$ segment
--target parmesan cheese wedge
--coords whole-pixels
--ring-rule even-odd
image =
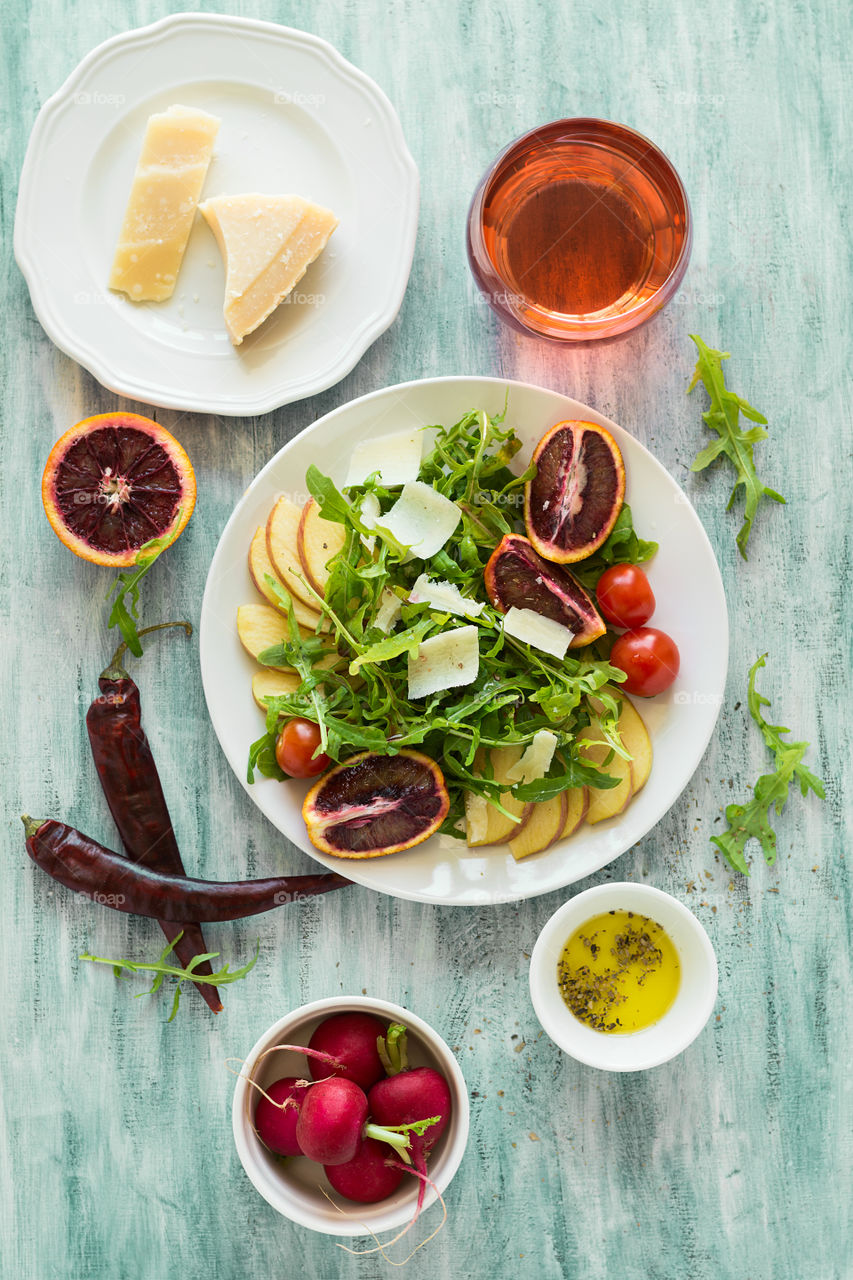
[[[507,779],[513,782],[529,783],[543,778],[550,767],[558,741],[557,736],[550,731],[542,729],[536,732],[530,744],[525,750],[519,761],[507,770]]]
[[[364,496],[361,504],[360,513],[361,520],[365,527],[369,529],[375,528],[381,513],[380,502],[374,492],[367,492]],[[368,552],[372,554],[376,543],[376,534],[360,534],[360,540]]]
[[[419,699],[441,690],[464,686],[476,680],[479,668],[478,627],[471,625],[442,632],[421,642],[416,656],[408,658],[408,698]]]
[[[455,530],[461,519],[461,511],[456,504],[435,490],[431,485],[416,480],[404,485],[401,495],[384,516],[381,523],[399,543],[410,549],[412,558],[428,559],[443,547]]]
[[[324,248],[338,222],[332,212],[295,195],[245,194],[213,197],[199,207],[216,238],[226,269],[224,316],[229,335],[236,347],[281,304]]]
[[[345,488],[360,485],[374,472],[379,472],[379,482],[386,487],[405,484],[417,479],[422,459],[423,433],[418,429],[394,433],[386,436],[362,441],[356,445],[351,456]]]
[[[426,574],[421,574],[415,582],[408,596],[410,603],[427,603],[435,610],[459,616],[477,617],[482,611],[484,604],[463,596],[455,585],[446,581],[431,581]]]
[[[375,626],[385,634],[389,634],[401,616],[402,610],[402,603],[395,593],[385,587],[381,593],[379,605],[373,621]]]
[[[564,658],[575,633],[568,628],[540,614],[533,610],[512,606],[504,616],[502,625],[505,633],[522,642],[558,658]]]
[[[149,118],[108,282],[111,289],[123,292],[133,301],[163,301],[172,295],[183,258],[220,122],[217,117],[175,104],[165,112],[154,114]]]

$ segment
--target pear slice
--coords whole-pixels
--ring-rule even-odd
[[[255,702],[262,711],[266,712],[267,708],[263,700],[266,697],[275,697],[295,692],[299,688],[301,678],[296,671],[268,668],[262,668],[252,677],[252,694]]]
[[[569,788],[564,794],[567,805],[565,822],[560,838],[566,839],[573,835],[585,821],[589,806],[589,789],[585,787]]]
[[[581,731],[582,737],[590,739],[591,745],[580,750],[580,756],[586,763],[597,766],[602,772],[619,780],[617,786],[607,789],[589,788],[589,805],[585,821],[592,825],[622,813],[632,797],[633,788],[631,763],[616,754],[606,766],[602,765],[611,750],[605,739],[597,716],[593,715],[589,727]]]
[[[328,561],[343,548],[346,537],[343,525],[323,519],[315,498],[310,498],[303,508],[297,534],[297,550],[305,576],[319,596],[325,596],[325,589],[329,578]]]
[[[468,843],[470,847],[486,846],[503,843],[520,832],[532,813],[533,806],[516,799],[507,791],[501,795],[501,803],[508,812],[516,816],[520,821],[514,821],[503,814],[493,805],[486,802],[485,825],[482,820],[482,807],[476,803],[481,798],[474,793],[466,793],[466,815],[469,824]],[[506,772],[521,759],[523,747],[515,745],[491,749],[490,757],[495,779],[499,784],[510,785]],[[477,768],[482,769],[483,760],[482,753],[478,753]]]
[[[638,711],[621,690],[617,690],[617,696],[622,700],[622,708],[619,721],[619,729],[623,744],[631,755],[633,794],[636,795],[648,779],[651,770],[653,758],[653,748],[647,729]]]
[[[226,267],[224,319],[232,343],[237,346],[281,304],[324,248],[338,223],[334,214],[296,195],[270,195],[251,193],[240,195],[219,195],[198,206],[215,236]]]
[[[552,798],[532,804],[532,812],[522,830],[509,841],[509,848],[516,861],[547,849],[560,837],[565,825],[567,809],[566,791]]]
[[[237,632],[239,640],[250,655],[257,660],[260,653],[274,645],[290,640],[290,633],[287,619],[276,609],[266,604],[249,604],[238,607],[237,614]],[[311,634],[300,628],[301,635]],[[272,669],[290,669],[284,667]]]
[[[312,609],[316,609],[316,600],[303,580],[305,576],[298,552],[298,529],[303,509],[283,496],[275,504],[266,522],[266,538],[268,555],[279,577],[289,591]]]
[[[265,600],[280,612],[284,613],[273,591],[264,579],[268,575],[277,581],[287,590],[286,585],[277,572],[268,554],[265,528],[261,526],[257,530],[251,542],[249,553],[249,571],[255,585]],[[319,624],[321,630],[329,630],[328,618],[322,617],[316,610],[309,608],[298,596],[292,595],[294,614],[298,623],[309,630],[315,630]]]

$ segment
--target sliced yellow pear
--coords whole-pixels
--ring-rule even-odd
[[[481,798],[472,793],[466,794],[466,818],[468,822],[468,843],[470,847],[476,847],[503,843],[520,832],[530,816],[533,806],[516,799],[508,791],[501,794],[501,802],[505,809],[519,821],[507,817],[492,804],[486,802],[484,826],[482,806],[476,802]],[[491,749],[490,757],[495,779],[499,784],[509,785],[507,771],[521,759],[523,747],[515,745]],[[481,753],[475,767],[482,770],[483,762]]]
[[[261,710],[266,712],[267,708],[263,700],[267,697],[275,697],[296,692],[301,682],[301,678],[296,671],[270,668],[262,668],[252,677],[252,693],[254,700]]]
[[[274,645],[290,640],[288,621],[279,611],[266,604],[250,604],[237,607],[237,634],[244,648],[253,658],[258,659],[260,653]],[[300,634],[308,634],[302,630]]]
[[[305,576],[319,595],[324,596],[329,576],[327,565],[330,559],[343,548],[346,536],[343,525],[323,519],[316,501],[311,497],[303,507],[297,534],[297,550]]]
[[[214,196],[199,207],[214,234],[222,256],[226,271],[224,318],[232,342],[236,347],[281,304],[324,248],[337,223],[334,213],[295,195],[248,194]]]
[[[564,828],[567,809],[566,792],[546,800],[533,803],[531,812],[521,831],[509,840],[509,848],[516,861],[548,849],[561,835]]]
[[[275,504],[267,520],[266,529],[267,552],[276,572],[292,595],[300,599],[311,608],[316,609],[316,601],[303,580],[305,574],[298,554],[298,531],[303,509],[282,496]]]
[[[635,796],[649,778],[653,760],[653,748],[646,726],[636,708],[621,691],[617,691],[617,696],[622,700],[622,708],[619,721],[619,729],[623,744],[632,757],[631,765],[632,769],[633,793]]]
[[[617,785],[609,789],[589,788],[589,805],[586,816],[586,822],[592,825],[622,813],[632,797],[633,789],[631,763],[614,754],[607,766],[602,765],[611,750],[605,739],[597,716],[593,715],[589,727],[581,731],[581,736],[590,740],[592,745],[582,748],[579,754],[585,762],[596,766],[607,775],[619,779]]]
[[[589,789],[585,787],[569,789],[563,793],[566,799],[566,815],[563,829],[560,838],[566,839],[573,835],[585,821],[589,806]]]
[[[272,589],[265,580],[267,575],[275,579],[286,589],[286,585],[277,572],[268,554],[265,528],[261,526],[257,530],[251,542],[249,554],[249,569],[253,582],[265,600],[280,612],[284,613]],[[309,630],[315,630],[320,623],[320,630],[329,630],[328,620],[306,605],[303,600],[292,594],[294,614],[298,623]]]

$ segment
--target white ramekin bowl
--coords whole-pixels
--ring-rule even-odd
[[[573,897],[553,914],[541,931],[530,960],[530,987],[532,1002],[541,1025],[554,1042],[569,1055],[590,1066],[609,1071],[637,1071],[660,1065],[678,1055],[695,1039],[709,1019],[716,999],[718,977],[715,953],[706,932],[692,912],[674,897],[651,886],[627,882],[598,885]],[[674,1002],[663,1017],[647,1029],[627,1034],[607,1034],[590,1029],[570,1012],[559,991],[557,969],[562,950],[574,930],[592,917],[611,910],[631,910],[657,921],[670,937],[678,953],[681,967],[681,983]]]
[[[362,996],[346,996],[315,1001],[290,1012],[262,1034],[247,1056],[235,1089],[232,1111],[233,1132],[239,1158],[251,1182],[270,1205],[293,1222],[325,1234],[351,1236],[385,1232],[403,1226],[414,1213],[419,1183],[415,1177],[407,1177],[393,1195],[375,1204],[358,1204],[346,1201],[331,1189],[321,1166],[301,1156],[284,1161],[270,1153],[257,1138],[252,1121],[259,1094],[246,1080],[252,1076],[263,1088],[284,1075],[310,1078],[307,1057],[292,1052],[271,1053],[258,1065],[259,1056],[275,1044],[307,1044],[319,1022],[335,1013],[358,1010],[407,1026],[409,1066],[431,1066],[446,1077],[452,1096],[452,1116],[429,1158],[428,1174],[443,1193],[460,1165],[469,1133],[469,1100],[465,1082],[456,1059],[441,1036],[418,1016],[396,1004]],[[427,1187],[424,1209],[436,1200],[435,1192]]]

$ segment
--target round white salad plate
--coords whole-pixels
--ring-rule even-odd
[[[42,108],[32,131],[19,186],[14,246],[38,318],[53,342],[115,393],[159,406],[226,415],[258,414],[322,391],[343,378],[399,312],[411,267],[418,221],[419,179],[394,109],[381,89],[321,38],[276,24],[208,13],[179,14],[112,38],[93,50]],[[275,314],[237,348],[232,347],[223,323],[224,269],[213,234],[198,213],[174,293],[165,303],[133,303],[106,285],[148,117],[177,103],[207,111],[222,119],[202,196],[255,191],[301,195],[333,210],[340,221],[327,247]]]
[[[345,404],[307,427],[269,462],[246,491],[226,525],[209,569],[201,613],[200,658],[204,690],[215,731],[230,765],[258,807],[279,831],[310,856],[367,887],[404,898],[441,904],[473,906],[524,899],[568,886],[602,868],[647,834],[675,802],[697,768],[714,729],[724,692],[728,650],[727,610],[719,569],[705,531],[684,493],[657,460],[628,433],[592,409],[559,393],[527,384],[491,378],[447,376],[388,387]],[[627,475],[627,497],[639,535],[657,541],[661,549],[646,568],[658,603],[651,623],[674,636],[681,652],[681,672],[670,691],[651,700],[636,699],[653,741],[654,759],[649,780],[621,815],[593,826],[583,825],[573,837],[517,863],[506,845],[469,850],[464,843],[440,834],[406,852],[367,860],[336,859],[319,852],[311,845],[300,813],[309,783],[293,780],[283,783],[256,775],[254,785],[245,783],[248,746],[264,732],[264,718],[251,697],[251,679],[258,666],[241,647],[236,630],[236,610],[241,604],[261,601],[247,569],[250,540],[282,493],[300,505],[306,500],[304,475],[312,462],[340,485],[345,480],[350,452],[356,443],[414,426],[455,423],[472,407],[499,414],[507,399],[507,420],[525,444],[514,462],[522,469],[543,432],[561,419],[578,418],[606,425],[622,449]]]

